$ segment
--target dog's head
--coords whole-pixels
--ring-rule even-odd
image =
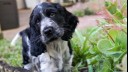
[[[42,3],[38,5],[37,5],[32,12],[32,13],[30,17],[30,28],[38,35],[40,35],[43,42],[46,43],[50,42],[59,38],[63,39],[61,40],[66,40],[66,41],[70,39],[71,38],[74,31],[76,27],[78,22],[78,18],[69,12],[63,7],[60,4],[56,3]]]

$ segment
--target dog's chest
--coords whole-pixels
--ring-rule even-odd
[[[45,71],[43,70],[48,70],[50,71],[46,71],[47,72],[54,72],[61,71],[64,67],[65,65],[69,64],[70,56],[71,56],[69,52],[69,50],[68,43],[66,41],[58,40],[59,41],[55,41],[53,42],[48,44],[47,47],[47,53],[43,53],[39,56],[40,58],[39,57],[40,61],[40,67],[42,72],[44,72],[46,72]],[[43,66],[45,66],[49,69],[47,69]]]
[[[68,41],[57,40],[59,41],[55,41],[47,45],[47,51],[50,56],[55,59],[65,58],[66,56],[64,55],[70,55],[69,52],[69,48],[67,42]]]

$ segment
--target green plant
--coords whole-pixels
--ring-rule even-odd
[[[22,44],[20,43],[19,43],[14,47],[10,47],[10,42],[4,39],[3,39],[1,40],[0,41],[0,60],[4,61],[9,64],[13,66],[21,66],[22,65],[22,61],[21,50],[22,49],[20,45]]]
[[[123,12],[126,10],[127,4],[125,1],[121,8],[118,7],[118,5],[117,1],[113,2],[114,3],[107,1],[106,0],[105,5],[107,9],[110,13],[111,14],[112,14],[114,18],[119,20],[124,19],[125,15],[124,17]]]
[[[76,11],[73,12],[73,14],[79,17],[82,17],[86,15],[91,15],[95,14],[93,11],[88,8],[85,9]]]
[[[87,7],[84,11],[85,15],[94,15],[95,13],[91,10],[88,8]]]
[[[89,30],[88,30],[85,32],[83,32],[87,34],[82,34],[76,30],[76,37],[73,38],[71,42],[72,42],[72,44],[74,52],[74,59],[73,66],[74,64],[75,68],[79,68],[77,70],[83,67],[87,67],[91,70],[88,72],[92,72],[94,70],[97,72],[112,72],[118,70],[117,68],[116,70],[116,64],[120,63],[121,60],[123,55],[126,54],[127,50],[127,40],[126,42],[127,38],[127,37],[126,33],[125,33],[120,30],[110,29],[109,32],[108,32],[113,39],[113,40],[112,40],[106,32],[104,32],[104,28],[99,27],[93,28]],[[114,40],[114,42],[113,41]]]
[[[76,30],[75,33],[74,37],[71,41],[74,52],[74,59],[73,64],[74,68],[73,72],[80,72],[80,69],[84,68],[88,68],[88,72],[94,72],[92,71],[99,72],[114,72],[121,71],[115,66],[121,62],[122,58],[127,52],[127,19],[121,12],[119,12],[120,14],[121,15],[116,14],[120,9],[114,5],[113,7],[113,3],[109,3],[111,4],[108,6],[112,6],[112,8],[108,7],[106,9],[106,15],[110,18],[108,19],[103,19],[97,20],[99,26],[91,28],[81,31]],[[111,11],[111,10],[116,7],[116,8],[115,12]],[[110,20],[111,18],[111,22]]]
[[[73,14],[79,17],[83,17],[85,14],[84,15],[84,10],[77,10],[79,11],[74,11]]]

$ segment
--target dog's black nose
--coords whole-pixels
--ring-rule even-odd
[[[44,34],[48,36],[48,35],[52,35],[53,33],[53,27],[46,27],[43,32],[44,32]]]

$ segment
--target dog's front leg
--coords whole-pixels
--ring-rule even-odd
[[[72,72],[72,65],[73,55],[71,55],[69,59],[65,61],[62,72]]]
[[[72,68],[71,70],[72,67],[68,64],[66,65],[65,63],[64,67],[61,72],[72,72]]]
[[[40,66],[40,72],[57,72],[57,69],[53,62],[48,53],[43,53],[39,56]]]

